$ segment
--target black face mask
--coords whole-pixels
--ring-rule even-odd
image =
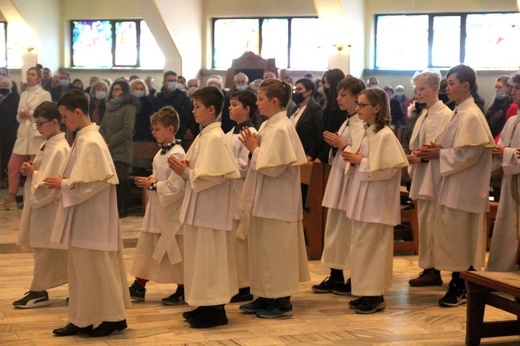
[[[8,95],[10,92],[10,90],[6,88],[0,88],[0,94],[4,96]]]
[[[293,96],[293,100],[296,104],[300,104],[304,99],[303,93],[294,93]]]

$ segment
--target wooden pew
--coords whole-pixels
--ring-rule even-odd
[[[467,292],[466,342],[467,345],[479,345],[482,338],[520,335],[520,270],[512,272],[500,272],[474,271],[462,272],[461,276],[465,281]],[[516,315],[516,319],[484,322],[485,305],[489,305]],[[517,257],[517,263],[520,263],[520,243],[519,241]]]
[[[133,165],[132,163],[133,172],[130,177],[132,184],[130,197],[133,199],[140,199],[142,207],[142,216],[145,213],[147,201],[147,194],[145,189],[138,188],[132,181],[138,176],[148,176],[152,174],[152,166],[153,158],[160,148],[156,142],[134,142],[133,145]]]

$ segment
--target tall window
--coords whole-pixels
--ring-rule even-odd
[[[76,67],[106,68],[117,67],[132,67],[163,68],[165,60],[164,56],[145,22],[141,20],[124,20],[120,21],[112,20],[73,20],[71,24],[71,46],[72,50],[71,59],[71,66]]]
[[[327,69],[328,55],[325,48],[321,46],[323,41],[318,18],[303,17],[301,18],[249,18],[215,19],[213,27],[213,68],[226,69],[230,67],[233,59],[240,57],[244,52],[249,51],[260,55],[264,58],[275,58],[277,67],[299,69]]]
[[[2,67],[7,66],[7,23],[5,22],[0,22],[0,66]]]
[[[517,69],[520,64],[517,58],[517,47],[520,40],[520,13],[483,13],[479,14],[457,13],[455,14],[386,15],[376,15],[376,24],[375,68],[400,70],[431,68],[445,68],[462,63],[466,63],[477,69]]]

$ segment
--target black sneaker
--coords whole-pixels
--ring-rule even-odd
[[[349,308],[352,309],[357,309],[362,303],[362,301],[364,297],[362,297],[349,301]]]
[[[371,314],[382,310],[386,307],[386,303],[384,300],[383,296],[366,296],[360,298],[360,301],[354,311],[359,314]]]
[[[421,272],[418,277],[413,279],[409,280],[409,285],[413,287],[437,286],[444,284],[441,277],[440,271],[433,268],[429,268]]]
[[[333,288],[332,293],[338,295],[351,295],[351,289],[352,291],[351,284],[351,279],[349,278],[345,284],[343,284],[335,283],[335,287]]]
[[[291,316],[293,315],[293,311],[292,304],[288,305],[290,306],[285,306],[281,301],[275,299],[268,307],[256,313],[256,317],[263,318],[271,318],[286,317]]]
[[[132,301],[137,302],[142,302],[145,300],[145,296],[146,288],[140,285],[135,281],[134,282],[129,288],[130,296]]]
[[[312,291],[316,293],[332,293],[337,284],[329,277],[326,277],[320,284],[312,286]]]
[[[199,307],[200,311],[194,317],[187,320],[191,327],[196,328],[208,328],[217,326],[222,325],[227,325],[228,321],[224,307],[220,308],[213,306],[202,306],[204,307]]]
[[[181,304],[185,302],[184,291],[185,290],[181,290],[177,289],[177,291],[173,294],[168,297],[161,299],[161,301],[164,305],[168,305],[168,306]]]
[[[203,310],[202,307],[198,307],[192,310],[183,312],[182,315],[184,319],[188,321],[189,320],[193,318]]]
[[[438,302],[441,307],[455,307],[466,303],[466,291],[464,287],[460,287],[451,283],[450,284],[449,288],[444,297],[439,300]]]
[[[13,302],[13,306],[17,308],[27,308],[25,309],[32,308],[46,306],[50,305],[50,302],[48,298],[48,293],[45,291],[30,291],[25,293],[25,295],[23,298]]]
[[[253,300],[254,297],[253,296],[250,292],[250,288],[248,287],[244,288],[239,289],[239,292],[231,298],[230,302],[233,303],[249,301]]]
[[[239,308],[241,310],[248,313],[256,313],[265,309],[271,305],[272,305],[274,299],[269,299],[260,297],[255,300],[249,303],[240,305]]]

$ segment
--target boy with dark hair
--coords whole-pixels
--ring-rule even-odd
[[[139,239],[136,249],[133,267],[131,272],[136,278],[130,289],[130,295],[133,301],[144,301],[146,291],[145,286],[149,280],[162,283],[174,283],[178,285],[176,292],[161,301],[166,305],[172,305],[184,303],[183,266],[182,260],[183,246],[183,237],[179,214],[185,187],[184,180],[172,172],[168,165],[167,158],[172,155],[182,161],[185,156],[184,150],[173,137],[179,126],[179,117],[176,111],[168,106],[161,109],[150,117],[153,135],[161,147],[153,159],[153,174],[148,177],[137,177],[135,181],[137,186],[147,190],[148,201]]]
[[[123,258],[123,246],[117,209],[116,194],[117,175],[107,145],[98,131],[99,127],[90,121],[88,113],[88,98],[82,91],[71,89],[58,101],[58,108],[63,122],[70,131],[78,131],[63,175],[47,177],[43,180],[47,188],[61,189],[61,197],[50,241],[63,245],[68,245],[69,322],[65,327],[56,329],[52,332],[58,336],[67,336],[86,333],[93,337],[101,337],[127,328],[125,307],[129,306],[130,301]],[[94,324],[100,324],[94,329]]]
[[[55,103],[46,101],[36,107],[33,114],[36,128],[46,140],[37,152],[35,159],[22,164],[21,173],[27,177],[24,188],[24,206],[20,222],[19,233],[17,244],[21,246],[30,246],[34,252],[34,271],[33,278],[29,292],[21,299],[12,303],[16,308],[30,308],[50,305],[47,289],[67,283],[67,245],[60,245],[52,244],[50,240],[58,205],[54,202],[59,196],[59,191],[48,188],[44,186],[43,178],[56,175],[62,174],[66,164],[70,149],[64,133],[60,131],[61,117]]]
[[[476,85],[476,73],[470,66],[459,65],[450,69],[447,74],[448,85],[447,90],[448,96],[456,105],[453,115],[442,137],[436,142],[424,145],[420,152],[419,158],[423,160],[439,160],[441,180],[439,184],[438,201],[433,228],[434,238],[433,250],[435,258],[435,269],[451,271],[452,275],[448,291],[438,302],[442,307],[453,307],[466,303],[466,293],[464,281],[460,276],[460,272],[472,268],[478,270],[484,265],[486,213],[489,209],[489,188],[492,158],[491,153],[494,141],[484,115],[475,103],[472,93]]]
[[[258,109],[256,105],[257,97],[252,91],[238,91],[233,93],[230,99],[229,113],[230,119],[238,123],[226,135],[231,145],[232,150],[239,166],[241,178],[233,181],[233,189],[234,205],[238,205],[238,199],[242,190],[247,173],[250,165],[249,152],[239,139],[240,131],[246,127],[253,133],[257,133],[256,129],[251,121],[251,117]],[[235,235],[235,245],[239,293],[232,297],[231,302],[242,302],[252,300],[253,296],[250,293],[250,287],[248,253],[247,231],[243,227],[239,227],[239,216],[236,212],[233,218],[233,228]]]
[[[168,157],[168,162],[173,171],[187,181],[185,194],[180,213],[180,218],[184,228],[185,297],[187,304],[199,307],[182,315],[193,328],[205,328],[227,324],[228,322],[224,306],[238,290],[237,283],[232,222],[234,208],[233,199],[233,187],[231,179],[240,179],[239,169],[229,143],[226,139],[217,118],[222,109],[224,98],[221,92],[213,87],[204,87],[193,94],[193,112],[196,122],[202,126],[201,132],[195,139],[183,161],[173,156]]]

